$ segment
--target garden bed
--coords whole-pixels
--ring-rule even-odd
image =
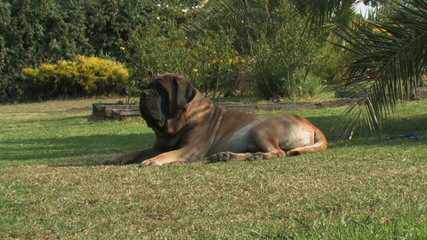
[[[314,103],[310,102],[288,103],[254,103],[232,102],[217,102],[216,104],[224,107],[227,109],[241,111],[245,112],[268,111],[300,110],[338,107],[345,106],[356,102],[360,99],[350,98],[338,98],[338,99]],[[140,115],[138,104],[100,103],[95,103],[93,106],[92,118],[96,120],[101,120],[114,119],[121,120],[132,117],[139,117]],[[417,99],[422,99],[427,98],[427,88],[422,88],[417,91]]]
[[[220,102],[216,104],[226,108],[235,110],[248,112],[263,111],[271,111],[290,110],[294,110],[313,109],[331,107],[337,107],[344,106],[357,101],[357,99],[341,99],[326,101],[315,103],[301,102],[303,103],[249,103],[227,102]]]
[[[347,105],[356,101],[357,100],[351,99],[336,99],[338,100],[327,101],[316,103],[265,103],[257,104],[233,102],[219,102],[215,104],[225,107],[227,109],[236,110],[245,112],[266,111],[294,110],[305,109],[313,109],[331,107],[337,107]],[[122,120],[131,117],[139,117],[140,115],[139,109],[137,104],[127,104],[105,103],[97,103],[93,105],[93,109],[92,118],[96,120],[100,120],[115,119]]]

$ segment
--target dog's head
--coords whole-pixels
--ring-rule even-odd
[[[197,91],[189,81],[185,80],[182,76],[174,74],[163,74],[154,79],[142,93],[140,100],[140,109],[142,117],[145,119],[149,127],[153,128],[156,133],[160,134],[173,135],[183,128],[186,124],[184,114],[187,109],[188,103],[190,103],[195,96]]]

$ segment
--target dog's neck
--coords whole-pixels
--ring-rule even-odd
[[[191,111],[198,109],[205,106],[205,104],[213,104],[210,99],[204,96],[201,92],[197,91],[197,92],[193,99],[188,103],[186,108],[189,109],[191,109]],[[196,105],[197,103],[197,107]]]
[[[216,108],[211,100],[203,95],[201,92],[197,91],[196,95],[195,96],[190,103],[189,102],[186,108],[186,115],[187,119],[200,119],[207,115]]]

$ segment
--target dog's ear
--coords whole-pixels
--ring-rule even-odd
[[[184,110],[189,102],[195,97],[197,91],[190,82],[184,79],[181,75],[175,74],[164,74],[157,77],[153,82],[158,85],[160,89],[161,89],[165,92],[165,96],[167,96],[168,112],[168,116],[175,116],[179,110]]]
[[[176,99],[177,109],[185,109],[188,103],[192,101],[196,94],[196,90],[193,86],[191,82],[185,80],[181,77],[178,77],[173,80],[174,82],[174,87],[176,90]]]

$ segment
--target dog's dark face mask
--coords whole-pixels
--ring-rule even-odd
[[[142,117],[145,119],[149,127],[159,131],[165,128],[168,112],[168,99],[167,95],[162,88],[154,84],[150,84],[149,88],[142,91],[140,102],[140,109]]]
[[[161,135],[172,135],[180,131],[186,124],[185,119],[183,116],[186,110],[187,104],[194,98],[196,91],[194,87],[180,76],[171,74],[166,74],[158,77],[149,85],[147,89],[143,90],[140,101],[140,108],[142,117],[145,119],[149,127],[153,128],[154,131]]]

